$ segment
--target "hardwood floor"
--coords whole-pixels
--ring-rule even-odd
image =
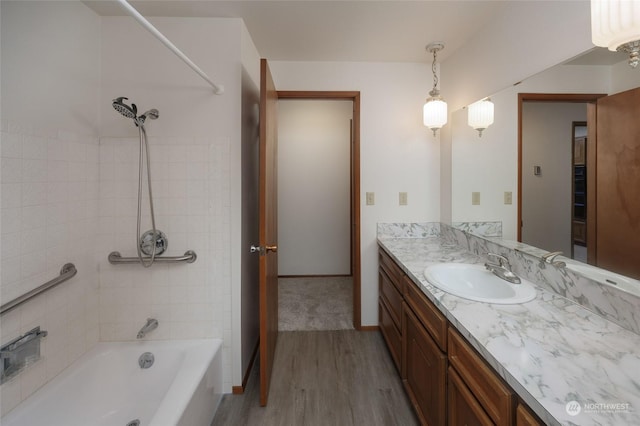
[[[324,426],[375,426],[410,426],[418,423],[389,353],[379,332],[360,332],[352,330],[333,331],[292,331],[279,333],[268,405],[264,407],[259,406],[259,378],[257,365],[253,370],[243,395],[225,395],[211,426],[233,425]]]

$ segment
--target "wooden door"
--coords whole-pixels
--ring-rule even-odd
[[[640,88],[627,91],[599,99],[597,103],[596,124],[596,200],[596,258],[597,266],[612,270],[636,278],[640,278],[640,181]]]
[[[259,264],[260,286],[259,294],[260,316],[260,405],[265,406],[267,402],[278,332],[278,292],[277,247],[277,120],[276,112],[278,96],[266,59],[261,59],[260,128],[260,152],[259,156],[260,180],[259,186],[260,258]]]

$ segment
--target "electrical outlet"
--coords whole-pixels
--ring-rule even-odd
[[[504,204],[507,205],[511,205],[512,203],[512,192],[510,191],[505,191],[504,194]]]
[[[374,205],[375,203],[375,193],[373,192],[366,192],[366,205]]]
[[[408,203],[408,197],[407,192],[399,192],[399,205],[402,206],[406,206]]]
[[[472,192],[472,205],[480,205],[480,192]]]

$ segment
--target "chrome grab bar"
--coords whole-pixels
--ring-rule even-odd
[[[196,253],[191,250],[187,250],[183,256],[156,256],[153,263],[178,263],[180,262],[193,263],[196,261],[197,257]],[[115,251],[108,254],[108,261],[112,264],[121,264],[140,263],[140,259],[137,257],[122,257],[120,253]],[[142,257],[146,261],[151,259],[150,257]]]
[[[62,266],[59,276],[28,292],[21,296],[1,305],[0,310],[0,315],[22,304],[41,293],[66,281],[76,275],[77,271],[73,263],[68,263]]]

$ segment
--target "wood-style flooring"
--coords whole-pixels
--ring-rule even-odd
[[[259,366],[254,366],[243,395],[225,395],[211,426],[232,425],[317,426],[409,426],[418,424],[395,367],[381,335],[376,331],[361,332],[353,330],[332,331],[292,331],[279,333],[268,403],[266,407],[259,407]]]

